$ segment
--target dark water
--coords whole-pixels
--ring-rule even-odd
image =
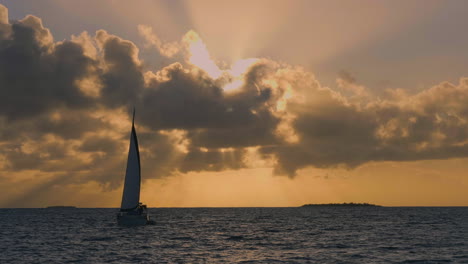
[[[130,228],[118,227],[115,222],[116,209],[0,209],[0,263],[401,263],[468,263],[468,207],[462,208],[203,208],[181,209],[149,209],[157,225]]]

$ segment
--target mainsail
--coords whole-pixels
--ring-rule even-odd
[[[138,143],[135,129],[134,125],[134,121],[135,111],[133,113],[132,128],[130,142],[127,164],[123,193],[121,207],[121,211],[130,211],[135,209],[139,206],[140,189],[141,175],[140,160]]]

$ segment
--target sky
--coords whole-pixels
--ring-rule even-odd
[[[468,35],[464,33],[468,22],[466,1],[263,1],[140,1],[136,4],[122,1],[0,1],[0,189],[0,207],[41,207],[53,205],[73,205],[81,207],[119,207],[130,135],[132,107],[136,108],[136,127],[140,145],[143,178],[141,200],[150,207],[200,207],[297,206],[308,203],[366,202],[389,206],[468,206]]]

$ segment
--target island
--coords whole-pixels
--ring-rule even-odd
[[[74,209],[77,207],[73,206],[50,206],[46,207],[46,209]]]
[[[350,202],[352,203],[337,203],[319,204],[305,204],[299,207],[381,207],[383,206],[373,204],[365,203],[356,203]]]

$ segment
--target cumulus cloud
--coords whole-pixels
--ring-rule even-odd
[[[61,106],[72,108],[82,108],[90,105],[90,100],[79,91],[75,81],[87,76],[94,65],[94,61],[83,55],[83,50],[81,46],[75,43],[66,41],[54,43],[49,30],[43,27],[40,19],[33,16],[28,16],[24,19],[7,25],[10,32],[7,36],[1,39],[0,52],[0,112],[8,119],[19,119],[33,116]]]
[[[132,42],[100,30],[93,36],[86,32],[63,41],[54,41],[52,34],[37,17],[29,16],[22,20],[9,22],[6,8],[0,5],[0,147],[0,177],[8,177],[9,172],[32,171],[54,177],[53,183],[96,181],[112,189],[121,183],[125,164],[130,121],[129,110],[135,105],[137,109],[136,123],[141,145],[141,154],[145,178],[154,178],[192,171],[217,171],[239,169],[258,164],[252,158],[268,161],[259,163],[273,165],[277,174],[293,176],[298,170],[309,166],[320,167],[344,166],[352,168],[371,161],[399,160],[442,159],[468,156],[468,79],[462,78],[459,84],[442,83],[416,94],[408,94],[400,90],[388,90],[388,97],[380,98],[372,95],[348,72],[341,72],[335,89],[322,86],[314,75],[304,69],[266,59],[249,59],[230,67],[220,68],[209,55],[206,46],[195,32],[189,32],[179,42],[164,43],[147,26],[139,26],[140,33],[147,41],[147,48],[154,48],[163,56],[174,59],[169,65],[149,71],[144,68],[145,60],[139,56],[139,48]]]
[[[326,167],[340,165],[354,167],[369,161],[440,159],[455,157],[465,157],[468,149],[467,140],[468,134],[466,98],[468,94],[467,80],[463,78],[458,85],[443,83],[417,94],[408,96],[399,100],[381,100],[377,99],[364,105],[360,104],[354,104],[327,88],[319,88],[308,93],[301,93],[306,97],[299,103],[295,103],[290,107],[306,110],[298,113],[292,125],[301,139],[295,144],[277,146],[265,149],[265,153],[274,154],[278,159],[277,172],[294,175],[296,170],[307,166]]]

